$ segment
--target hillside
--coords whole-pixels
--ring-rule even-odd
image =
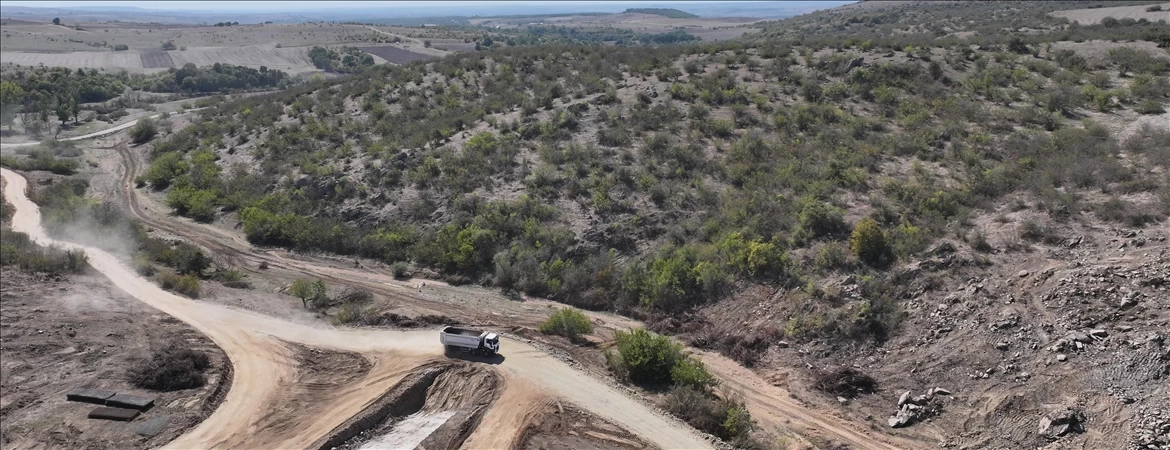
[[[1048,442],[1033,431],[1049,404],[1073,407],[1096,432],[1064,438],[1095,449],[1126,441],[1144,445],[1141,428],[1168,399],[1165,346],[1167,254],[1166,219],[1170,212],[1170,79],[1170,26],[1145,19],[1077,26],[1049,12],[1085,7],[1080,3],[978,3],[841,9],[778,22],[741,41],[661,47],[547,46],[496,49],[392,67],[380,66],[344,79],[310,81],[277,94],[237,100],[203,112],[201,121],[147,147],[154,163],[139,184],[164,196],[176,213],[229,228],[238,224],[252,243],[402,263],[454,284],[473,283],[647,319],[654,328],[723,353],[804,395],[799,399],[888,430],[885,415],[898,411],[900,391],[947,387],[956,401],[921,400],[924,412],[903,412],[897,435],[922,442],[997,449]],[[835,383],[845,366],[870,377],[877,387]]]
[[[622,13],[629,14],[633,13],[642,14],[647,14],[658,15],[669,18],[698,18],[699,16],[691,13],[671,8],[628,8]]]

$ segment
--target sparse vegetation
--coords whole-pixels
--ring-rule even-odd
[[[86,254],[81,250],[69,250],[52,247],[45,247],[38,245],[30,240],[27,234],[9,230],[5,227],[0,229],[0,266],[14,266],[24,271],[54,274],[73,274],[82,273],[88,267]]]

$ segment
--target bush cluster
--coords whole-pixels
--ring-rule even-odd
[[[43,247],[31,241],[27,234],[19,232],[12,231],[7,228],[0,228],[0,265],[17,267],[24,271],[54,274],[75,274],[84,272],[88,264],[86,254],[81,250],[69,250],[52,247]]]
[[[593,329],[593,325],[589,318],[581,311],[571,308],[563,308],[551,314],[549,318],[540,326],[539,331],[545,334],[558,335],[566,337],[572,341],[576,341],[580,339],[582,335],[590,333]]]
[[[201,387],[205,384],[206,380],[203,372],[211,366],[210,359],[207,354],[188,348],[183,343],[174,342],[164,347],[160,346],[161,350],[156,350],[148,357],[131,366],[128,370],[127,377],[134,386],[155,391],[168,392]]]

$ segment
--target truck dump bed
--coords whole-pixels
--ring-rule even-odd
[[[475,337],[478,337],[484,332],[480,331],[463,329],[455,327],[448,326],[442,330],[443,333],[452,334]]]

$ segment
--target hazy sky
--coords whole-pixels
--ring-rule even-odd
[[[366,8],[377,7],[452,7],[471,5],[484,6],[492,4],[509,5],[538,4],[544,6],[551,6],[555,4],[578,5],[588,5],[592,4],[605,5],[640,4],[655,3],[651,1],[616,1],[612,2],[580,1],[549,2],[545,1],[526,2],[513,0],[495,1],[318,1],[246,1],[152,1],[148,2],[136,1],[0,1],[0,6],[56,7],[97,6],[132,6],[146,9],[163,10],[236,11],[277,11]],[[676,5],[691,3],[717,3],[715,2],[675,2],[660,2]],[[811,4],[820,2],[792,2]],[[721,3],[743,3],[741,2],[717,2]],[[839,1],[827,3],[842,3]]]

